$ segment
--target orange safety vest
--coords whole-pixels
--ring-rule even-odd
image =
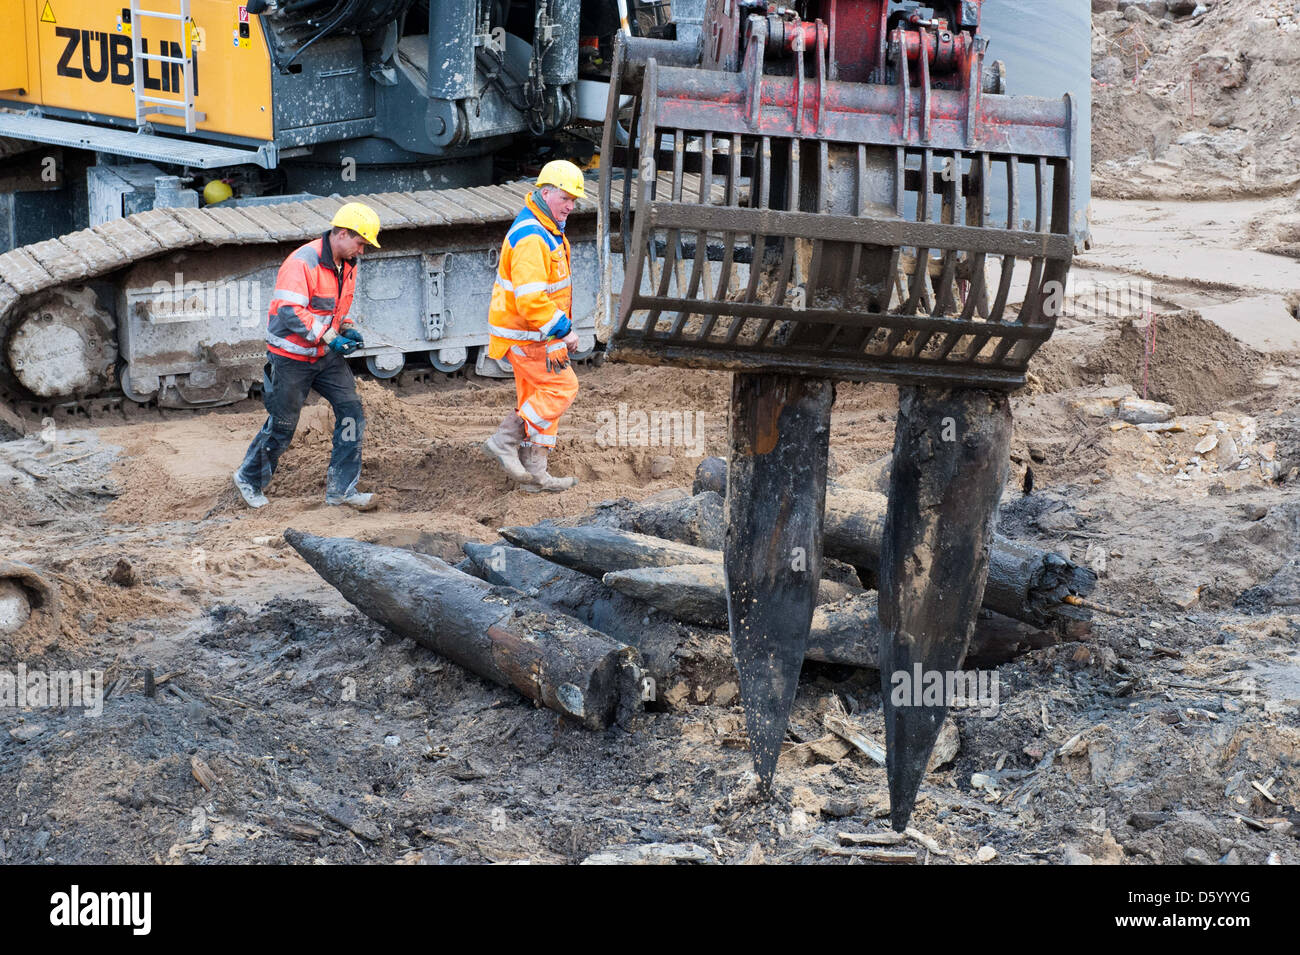
[[[496,359],[503,357],[512,344],[563,337],[571,327],[572,294],[570,248],[562,226],[555,223],[537,191],[526,198],[525,205],[512,224],[502,244],[496,279],[492,293],[489,316],[490,334],[489,357]]]
[[[355,263],[339,262],[336,270],[327,234],[302,246],[289,256],[280,267],[269,307],[266,341],[270,352],[301,361],[314,362],[324,354],[328,346],[325,336],[331,331],[337,334],[343,325],[352,324],[348,316],[354,293],[356,268]]]

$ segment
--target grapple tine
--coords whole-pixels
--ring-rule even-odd
[[[724,555],[732,650],[739,677],[751,752],[761,786],[769,793],[797,686],[821,574],[823,512],[833,386],[829,380],[787,376],[736,374],[733,381],[730,416],[730,452],[726,503],[728,519]]]
[[[905,829],[950,700],[943,695],[935,706],[927,691],[936,678],[944,688],[963,661],[982,598],[998,503],[1008,472],[1011,414],[1007,394],[980,390],[919,386],[900,389],[900,402],[880,570],[881,669],[892,824],[897,832]],[[935,440],[950,418],[958,440]]]

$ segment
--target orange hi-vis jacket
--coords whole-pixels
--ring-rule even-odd
[[[290,255],[280,267],[269,308],[266,342],[270,352],[301,361],[314,362],[324,354],[330,341],[346,325],[352,324],[348,316],[354,294],[356,263],[334,261],[328,233],[302,246]]]
[[[541,198],[539,190],[526,198],[525,205],[512,224],[503,242],[489,312],[489,358],[501,359],[512,344],[543,341],[566,336],[572,327],[572,297],[570,247],[562,226],[556,224]]]

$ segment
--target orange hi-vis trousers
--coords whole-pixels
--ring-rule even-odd
[[[579,390],[578,379],[569,362],[566,346],[558,340],[512,344],[505,355],[514,371],[517,393],[517,412],[525,424],[526,443],[550,449],[555,447],[559,419],[571,405]]]

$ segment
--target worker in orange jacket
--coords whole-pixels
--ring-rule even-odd
[[[280,267],[269,308],[267,333],[268,360],[264,372],[263,400],[269,417],[254,439],[233,481],[247,505],[257,509],[268,503],[263,490],[270,481],[280,457],[292,440],[302,407],[312,389],[331,403],[335,418],[332,453],[326,480],[326,503],[368,510],[376,505],[373,494],[357,491],[361,468],[361,445],[365,418],[346,356],[365,343],[349,313],[354,294],[357,260],[367,246],[378,248],[379,216],[370,206],[352,201],[337,210],[328,232],[295,250]]]
[[[489,312],[489,358],[507,360],[513,368],[517,394],[516,411],[507,416],[483,447],[486,454],[499,461],[510,477],[528,491],[562,491],[577,485],[576,477],[557,478],[548,473],[547,456],[555,446],[559,420],[577,395],[579,383],[567,357],[579,342],[573,328],[570,248],[563,226],[578,200],[585,197],[582,171],[570,161],[558,160],[545,164],[537,180],[538,189],[528,196],[503,241]]]

